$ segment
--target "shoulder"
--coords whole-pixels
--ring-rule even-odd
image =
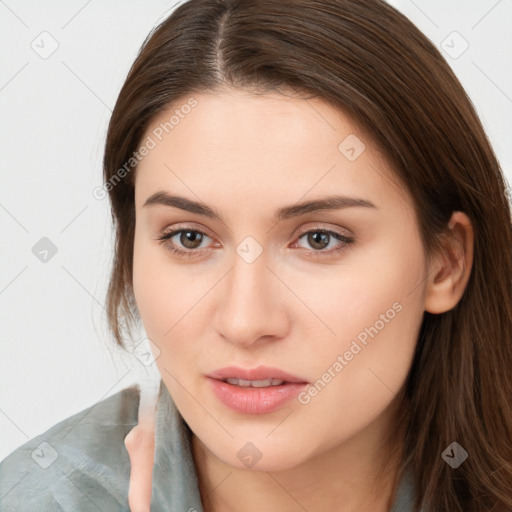
[[[129,457],[124,444],[124,438],[137,423],[140,391],[137,385],[133,385],[60,422],[45,432],[33,438],[14,451],[0,463],[0,512],[37,510],[41,512],[54,511],[99,510],[103,512],[129,510],[127,501],[130,469]]]

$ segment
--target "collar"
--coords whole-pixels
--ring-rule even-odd
[[[161,379],[156,413],[155,434],[155,444],[152,487],[151,506],[151,512],[167,512],[171,511],[190,512],[203,512],[198,485],[198,481],[191,449],[191,431],[177,409],[165,385]]]

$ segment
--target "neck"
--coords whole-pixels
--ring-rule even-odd
[[[386,418],[380,418],[380,422],[375,422],[352,438],[297,465],[285,470],[269,472],[239,469],[228,464],[217,457],[193,434],[192,447],[204,512],[254,512],[264,510],[285,510],[289,512],[323,512],[330,509],[339,512],[352,512],[369,509],[375,512],[387,512],[391,508],[398,483],[398,470],[401,453],[396,444],[390,447],[393,422],[387,422],[389,429],[381,429]],[[390,410],[387,419],[393,418]]]

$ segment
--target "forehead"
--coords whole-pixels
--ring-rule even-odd
[[[257,200],[284,202],[334,192],[360,196],[363,192],[375,202],[397,187],[392,171],[367,135],[342,112],[319,98],[304,99],[275,93],[255,94],[241,90],[226,90],[215,94],[195,93],[177,100],[168,108],[158,114],[147,128],[142,142],[152,140],[152,148],[139,164],[136,173],[136,204],[139,209],[146,197],[158,190],[174,190],[214,200],[216,205],[244,198],[246,206]]]
[[[173,104],[158,114],[147,128],[146,135],[155,132],[156,138],[174,139],[176,143],[183,137],[189,139],[192,130],[197,142],[227,150],[239,149],[266,150],[272,149],[280,152],[301,147],[305,151],[316,150],[321,140],[324,146],[331,145],[336,151],[338,139],[346,134],[362,131],[349,120],[346,115],[319,98],[308,99],[271,92],[263,94],[254,94],[244,90],[225,89],[215,93],[197,93],[175,100]]]

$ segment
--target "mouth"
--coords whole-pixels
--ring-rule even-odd
[[[249,387],[260,388],[274,386],[279,386],[287,382],[281,379],[276,379],[272,378],[261,380],[248,380],[237,378],[230,378],[226,379],[221,379],[229,384],[238,386],[243,387]]]
[[[206,375],[215,396],[222,404],[239,413],[246,414],[264,414],[273,412],[283,406],[297,395],[310,383],[306,380],[276,368],[260,366],[254,369],[246,369],[238,367],[228,367],[220,369]]]

